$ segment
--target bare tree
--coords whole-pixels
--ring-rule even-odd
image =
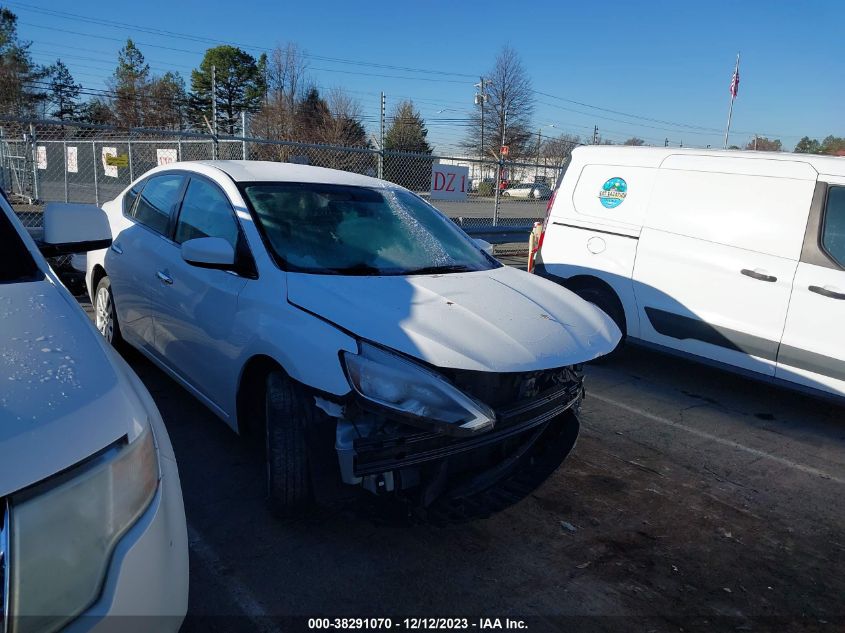
[[[632,137],[628,139],[622,144],[629,146],[641,146],[645,145],[645,141],[643,139],[636,137]]]
[[[486,98],[481,106],[484,110],[484,139],[481,138],[481,108],[477,109],[471,117],[470,131],[464,142],[464,147],[477,152],[480,146],[485,156],[499,159],[501,145],[509,145],[509,158],[518,158],[536,155],[536,145],[532,144],[531,120],[534,112],[535,99],[532,83],[516,51],[508,46],[504,46],[497,57],[494,66],[485,76],[486,90]]]
[[[566,164],[570,159],[572,150],[577,146],[582,144],[581,140],[577,135],[565,134],[561,134],[560,136],[546,140],[543,144],[541,155],[547,162],[550,167],[559,168]]]
[[[263,130],[267,137],[278,139],[293,139],[297,133],[295,126],[297,105],[304,97],[308,87],[306,54],[296,43],[278,44],[266,61],[266,81],[267,91],[261,109],[253,122],[256,129]]]

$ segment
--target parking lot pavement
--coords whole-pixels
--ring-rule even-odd
[[[473,523],[446,527],[388,522],[376,512],[327,509],[303,521],[283,522],[268,515],[263,504],[264,473],[260,459],[223,424],[149,362],[132,352],[126,356],[152,393],[168,427],[180,467],[191,545],[190,614],[183,631],[278,631],[305,628],[307,621],[266,618],[322,616],[394,617],[423,616],[529,617],[530,630],[652,631],[840,630],[845,619],[845,527],[845,425],[840,406],[630,346],[612,361],[588,367],[581,436],[569,460],[534,493],[506,511]]]

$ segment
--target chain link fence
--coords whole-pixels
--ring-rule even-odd
[[[40,225],[39,206],[46,202],[104,203],[114,198],[132,182],[154,167],[181,161],[214,160],[261,160],[312,165],[379,177],[407,188],[426,198],[468,232],[497,244],[497,252],[525,250],[530,226],[544,217],[547,200],[562,168],[536,163],[499,162],[475,158],[405,153],[362,147],[343,147],[246,137],[215,137],[205,134],[162,130],[134,129],[40,120],[0,119],[0,183],[11,196],[27,206],[21,217],[28,226]],[[458,193],[444,200],[432,193],[433,173],[445,167],[463,168],[465,176],[451,185]],[[519,240],[510,244],[503,244],[509,239]]]

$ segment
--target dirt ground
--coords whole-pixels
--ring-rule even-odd
[[[150,363],[133,353],[127,358],[153,394],[167,424],[179,462],[191,543],[191,610],[182,631],[306,631],[309,617],[390,617],[394,628],[408,628],[405,617],[468,617],[467,628],[484,628],[485,618],[522,620],[529,631],[840,631],[845,627],[845,506],[839,502],[845,487],[845,423],[841,406],[630,346],[614,361],[589,367],[580,438],[568,461],[535,492],[506,511],[473,523],[448,527],[388,521],[375,512],[346,508],[326,509],[305,520],[286,523],[270,517],[263,506],[263,465],[229,429]]]

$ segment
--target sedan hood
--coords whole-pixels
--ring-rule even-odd
[[[0,284],[0,470],[0,497],[20,490],[75,465],[122,437],[134,438],[146,424],[145,410],[134,388],[112,358],[113,353],[66,291],[56,286],[48,278],[42,281]]]
[[[563,288],[545,279],[506,266],[488,271],[418,276],[343,276],[288,273],[288,301],[329,321],[357,336],[396,350],[439,367],[482,371],[513,372],[553,368],[584,362],[610,352],[621,337],[618,329],[604,313]]]

